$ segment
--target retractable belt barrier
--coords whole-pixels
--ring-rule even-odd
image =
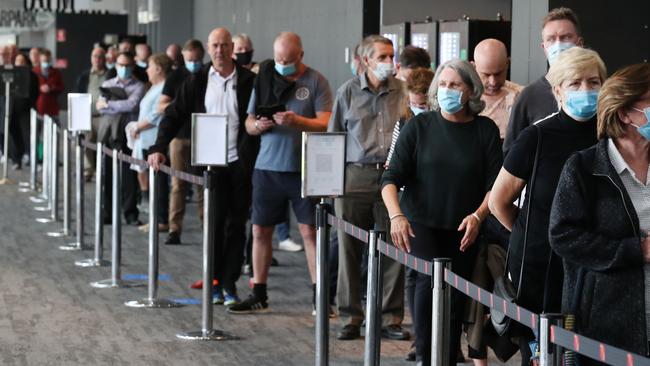
[[[621,366],[650,366],[650,358],[620,349],[578,334],[556,325],[548,325],[548,341],[565,349],[607,364]],[[458,275],[448,268],[444,268],[443,274],[445,283],[459,291],[465,295],[490,308],[495,308],[519,323],[536,331],[542,326],[540,317],[546,316],[536,314],[531,311],[506,300],[486,290]],[[434,262],[426,261],[401,250],[381,239],[376,239],[376,248],[381,254],[418,272],[428,275],[434,276]],[[372,246],[370,233],[329,213],[326,221],[332,228],[339,229],[361,241]],[[377,360],[369,364],[378,364]],[[547,364],[554,364],[549,360]],[[431,365],[437,365],[433,361]],[[432,348],[432,353],[436,352]]]
[[[365,365],[379,365],[380,332],[377,322],[381,322],[381,254],[418,272],[432,277],[433,300],[432,313],[432,366],[445,364],[445,345],[449,337],[449,322],[450,314],[449,287],[454,288],[469,297],[490,308],[496,308],[512,319],[534,330],[539,330],[543,352],[556,353],[561,352],[558,347],[552,351],[548,345],[552,344],[607,364],[625,366],[650,366],[650,359],[594,340],[549,323],[549,314],[539,315],[500,297],[455,274],[450,268],[450,260],[445,258],[437,258],[432,261],[423,260],[401,250],[382,239],[383,232],[365,230],[327,212],[326,205],[320,205],[321,215],[327,214],[325,229],[329,230],[329,226],[341,230],[364,243],[369,245],[369,265],[367,306],[368,322],[366,330],[366,348],[364,356]],[[79,136],[65,133],[66,138],[72,139],[79,145],[94,151],[100,150],[101,154],[144,168],[151,168],[147,162],[95,143],[89,142]],[[211,307],[208,294],[204,298],[204,314],[203,328],[199,336],[183,334],[178,337],[195,339],[224,338],[223,335],[211,328],[212,316]],[[169,175],[193,184],[205,186],[208,175],[200,176],[177,170],[162,164],[159,169]],[[317,364],[327,364],[327,340],[317,334],[321,352],[317,351]],[[45,128],[44,144],[51,146],[53,138],[60,129],[55,123],[50,134]],[[539,358],[542,366],[558,364],[558,357],[547,357],[543,355]],[[56,173],[47,170],[44,165],[43,195],[46,197],[52,193],[45,189],[48,182],[47,173]],[[327,276],[319,276],[319,288],[328,288],[321,281],[327,281]],[[154,294],[144,300],[156,300],[157,283],[153,285]],[[82,242],[70,244],[76,249],[82,249]],[[153,241],[157,245],[157,231],[154,227]],[[56,166],[55,160],[46,161],[47,165]],[[322,246],[328,235],[318,240]],[[157,277],[157,264],[151,273]],[[81,154],[78,150],[75,158],[82,159]],[[150,170],[150,175],[155,180],[157,175]],[[156,224],[155,215],[150,213],[150,217]],[[318,312],[325,311],[323,306],[318,306]],[[323,332],[323,327],[318,327],[317,332]],[[56,153],[52,150],[44,149],[48,153]],[[79,238],[83,233],[76,233]],[[78,166],[77,175],[81,172]],[[327,318],[319,315],[322,320]]]

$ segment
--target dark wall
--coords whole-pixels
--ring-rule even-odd
[[[549,0],[549,9],[561,6],[571,7],[578,15],[582,26],[582,31],[586,46],[597,51],[606,64],[609,74],[624,66],[650,60],[650,0],[631,0],[625,1],[625,6],[618,2],[601,1],[596,7],[592,0]]]
[[[56,18],[56,26],[57,30],[65,30],[66,37],[65,42],[56,42],[56,50],[57,60],[67,60],[67,68],[61,69],[63,75],[66,92],[69,92],[73,90],[76,80],[80,73],[90,67],[90,56],[94,43],[103,41],[105,34],[127,34],[127,15],[91,14],[77,14],[57,13]],[[61,106],[67,109],[67,105],[64,102]]]
[[[426,16],[431,16],[433,20],[453,20],[460,19],[464,14],[474,19],[495,20],[499,12],[505,20],[511,20],[511,4],[512,0],[404,0],[383,0],[382,18],[382,24],[387,25],[410,21],[424,21]]]

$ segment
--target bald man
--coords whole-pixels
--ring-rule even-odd
[[[106,66],[106,52],[103,48],[97,47],[91,51],[91,68],[82,72],[77,80],[75,91],[78,93],[90,93],[92,97],[92,102],[91,106],[92,112],[92,118],[91,131],[88,137],[91,142],[96,142],[98,128],[100,115],[96,108],[96,103],[100,93],[99,89],[102,84],[107,78],[108,72]],[[95,170],[95,152],[90,149],[86,149],[85,156],[84,175],[87,181],[91,179]]]
[[[235,284],[239,277],[243,261],[245,237],[245,226],[250,208],[252,171],[259,146],[259,138],[246,133],[247,106],[252,93],[255,76],[252,72],[236,64],[232,58],[233,44],[230,32],[224,28],[217,28],[210,33],[207,42],[207,50],[212,62],[202,66],[194,76],[184,80],[173,101],[165,110],[165,114],[160,123],[156,143],[149,150],[148,163],[157,169],[167,161],[166,153],[173,138],[190,139],[191,129],[191,114],[196,113],[228,115],[227,166],[215,169],[216,208],[211,222],[207,223],[214,232],[214,278],[218,280],[220,286],[213,295],[215,304],[233,305],[239,301]],[[177,242],[166,242],[166,244],[180,244],[180,235]],[[195,283],[195,288],[204,285]],[[201,197],[199,206],[203,205]]]
[[[302,131],[325,131],[332,109],[332,96],[328,81],[318,72],[302,62],[304,53],[300,37],[296,33],[283,32],[276,37],[273,47],[274,59],[265,61],[260,64],[254,92],[249,103],[246,129],[249,134],[261,137],[261,144],[253,175],[252,223],[253,227],[253,294],[240,304],[228,308],[230,313],[241,314],[268,311],[268,298],[266,289],[270,264],[272,260],[272,237],[275,225],[285,222],[287,204],[291,202],[303,241],[311,280],[315,290],[316,275],[315,264],[315,238],[314,205],[310,200],[301,197],[300,152]]]
[[[499,128],[501,141],[504,140],[510,115],[510,112],[523,87],[515,83],[506,80],[509,66],[509,60],[506,46],[501,41],[494,39],[485,39],[478,44],[474,50],[474,60],[472,63],[475,67],[484,87],[484,92],[481,98],[487,104],[481,115],[491,118],[496,123]]]

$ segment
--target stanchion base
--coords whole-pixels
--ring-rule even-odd
[[[16,182],[8,178],[2,178],[4,179],[0,179],[0,185],[15,185],[16,183]]]
[[[38,218],[34,220],[39,223],[52,223],[56,221],[50,218]]]
[[[164,299],[154,299],[144,298],[146,299],[136,300],[125,302],[125,306],[129,307],[140,308],[169,308],[180,307],[183,305],[170,300]]]
[[[110,265],[110,261],[106,260],[99,260],[92,258],[94,259],[90,259],[80,260],[75,262],[75,265],[81,267],[103,267],[108,266]]]
[[[187,340],[192,340],[215,341],[221,341],[236,340],[240,338],[220,330],[212,330],[207,332],[199,331],[186,332],[177,334],[176,337],[180,339]]]
[[[28,182],[21,181],[20,183],[19,181],[19,187],[25,188],[29,188],[30,187],[30,183]]]
[[[47,206],[41,206],[37,207],[34,207],[34,211],[44,212],[48,212],[51,211],[51,207]]]
[[[73,251],[88,250],[92,248],[85,246],[83,246],[77,242],[73,242],[75,243],[71,243],[64,245],[59,246],[59,249],[65,251]]]
[[[46,199],[42,197],[36,196],[32,196],[28,198],[34,203],[42,203],[46,202]]]
[[[50,237],[64,237],[69,236],[69,233],[67,233],[63,230],[58,230],[60,231],[48,232],[46,235]]]
[[[124,280],[119,280],[108,279],[90,283],[91,286],[95,288],[105,289],[108,288],[121,288],[140,287],[145,285],[144,283]]]
[[[30,187],[22,187],[18,188],[18,190],[20,193],[25,193],[30,192],[32,191]]]

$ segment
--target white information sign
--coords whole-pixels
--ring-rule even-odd
[[[228,117],[225,115],[203,114],[194,113],[192,116],[192,140],[191,163],[195,166],[227,166]]]
[[[344,193],[344,181],[346,146],[346,133],[311,133],[303,132],[302,141],[302,197],[323,197],[342,196]]]
[[[92,116],[91,111],[92,98],[91,94],[73,93],[68,93],[68,130],[78,132],[91,130],[91,120]]]

